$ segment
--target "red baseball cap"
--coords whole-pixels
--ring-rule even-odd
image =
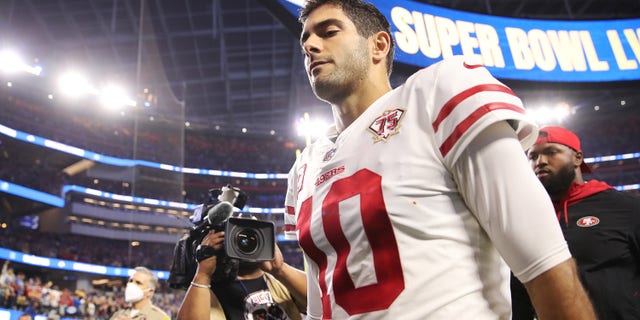
[[[534,144],[535,145],[542,143],[557,143],[562,144],[573,149],[573,150],[582,152],[581,147],[580,141],[577,135],[570,131],[562,127],[556,126],[546,126],[541,128],[540,128],[538,137]],[[582,172],[587,173],[592,173],[591,169],[583,160],[580,166]]]

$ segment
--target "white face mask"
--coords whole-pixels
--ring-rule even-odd
[[[125,291],[125,301],[128,302],[133,302],[131,303],[137,302],[143,299],[144,297],[144,291],[137,285],[133,283],[127,283]]]

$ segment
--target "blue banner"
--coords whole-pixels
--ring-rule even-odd
[[[217,170],[202,168],[190,168],[142,160],[124,159],[97,153],[34,135],[11,128],[0,124],[0,134],[11,137],[24,142],[30,143],[76,156],[93,161],[110,165],[126,167],[138,166],[142,166],[164,170],[183,173],[215,176],[254,179],[278,179],[283,180],[287,179],[287,173],[261,173],[239,172],[223,170]]]
[[[7,260],[19,263],[49,268],[86,273],[97,274],[108,276],[124,277],[128,277],[133,274],[135,270],[131,268],[126,268],[105,266],[60,259],[44,257],[26,254],[20,252],[2,248],[0,248],[0,260]],[[165,270],[151,270],[159,280],[167,280],[169,276],[169,271]]]
[[[587,82],[640,80],[640,19],[585,21],[568,21],[507,18],[459,11],[407,0],[370,0],[390,21],[393,36],[396,43],[395,61],[423,68],[452,55],[466,55],[470,63],[484,64],[496,78],[538,81]],[[297,17],[302,0],[277,0],[288,12]]]

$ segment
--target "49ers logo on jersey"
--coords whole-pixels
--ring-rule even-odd
[[[403,108],[395,108],[397,109],[387,110],[379,117],[375,119],[368,129],[374,134],[374,142],[385,141],[391,136],[399,133],[400,123],[404,114],[407,111]]]
[[[600,220],[599,218],[592,216],[587,216],[579,219],[576,224],[580,227],[591,227],[596,225],[599,224]]]

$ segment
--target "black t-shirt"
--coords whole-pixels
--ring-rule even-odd
[[[256,279],[246,280],[236,280],[225,283],[214,284],[212,288],[222,307],[227,320],[240,320],[244,319],[249,320],[267,319],[274,320],[286,320],[288,318],[281,307],[274,303],[266,282],[263,276]]]

